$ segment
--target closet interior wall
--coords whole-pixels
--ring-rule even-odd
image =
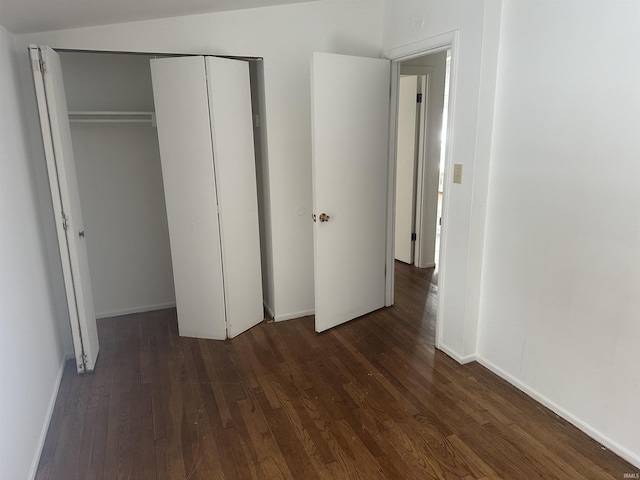
[[[252,111],[253,115],[254,137],[254,146],[256,170],[259,227],[260,231],[260,244],[263,296],[266,313],[273,319],[275,308],[273,270],[273,251],[271,227],[271,200],[269,174],[269,169],[266,127],[266,110],[264,92],[264,64],[263,59],[258,58],[249,60]]]
[[[61,57],[81,203],[85,225],[88,257],[97,318],[172,307],[176,305],[163,184],[157,134],[150,115],[154,110],[152,87],[148,55],[108,54],[81,52],[61,52]]]

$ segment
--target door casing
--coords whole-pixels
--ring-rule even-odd
[[[453,133],[455,119],[453,115],[456,89],[457,65],[459,46],[459,31],[455,30],[434,37],[385,51],[384,56],[391,61],[390,132],[389,136],[387,206],[387,242],[386,263],[385,306],[393,306],[395,281],[394,262],[395,189],[396,175],[397,122],[398,104],[398,93],[401,62],[410,59],[444,51],[451,50],[450,84],[449,89],[449,110],[450,114],[447,124],[447,136],[445,150],[444,184],[449,185],[449,178],[453,162],[450,145]],[[450,189],[445,188],[443,193],[442,208],[442,221],[440,239],[440,249],[438,265],[439,271],[438,291],[441,299],[446,291],[447,235],[449,220],[448,214],[450,201]],[[442,336],[444,317],[444,302],[438,301],[436,324],[436,347],[440,349],[442,345]]]

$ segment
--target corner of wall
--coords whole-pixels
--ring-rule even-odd
[[[517,378],[479,354],[475,357],[477,362],[533,399],[548,408],[556,414],[576,427],[616,454],[640,469],[640,457],[605,435],[553,401],[521,381]]]
[[[29,110],[28,95],[32,87],[31,66],[26,49],[16,37],[0,27],[0,82],[4,86],[0,93],[0,155],[3,173],[0,190],[0,215],[7,224],[20,227],[17,237],[15,229],[7,231],[0,240],[3,269],[0,274],[3,310],[1,344],[3,390],[1,402],[3,406],[0,439],[4,475],[13,478],[26,478],[35,471],[62,375],[67,347],[60,327],[63,321],[57,308],[46,235],[47,210],[42,207],[42,195],[48,195],[48,188],[43,188],[38,167],[42,158],[32,146],[39,130],[30,129],[30,116],[38,115],[34,109]]]
[[[443,344],[440,344],[437,348],[457,362],[462,365],[468,364],[477,360],[475,353],[466,355],[461,355],[454,350]]]
[[[41,432],[39,437],[30,469],[28,479],[35,479],[36,477],[40,459],[53,414],[54,409],[65,368],[66,362],[74,357],[73,353],[71,354],[65,354],[60,364],[57,375],[45,415],[45,419],[43,423]]]
[[[487,203],[489,192],[489,180],[496,88],[501,18],[502,0],[485,1],[484,8],[479,95],[475,144],[475,156],[473,176],[472,209],[469,243],[469,268],[467,274],[467,307],[465,313],[464,345],[463,350],[465,355],[476,355],[478,350],[481,310],[482,271],[484,258],[484,240],[486,225]]]

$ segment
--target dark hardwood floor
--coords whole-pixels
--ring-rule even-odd
[[[318,335],[313,330],[313,318],[262,324],[228,342],[179,338],[173,309],[98,321],[101,350],[95,373],[77,376],[72,362],[67,363],[36,479],[107,479],[345,479],[622,479],[625,474],[639,471],[566,422],[478,364],[461,366],[434,348],[435,283],[432,270],[419,270],[399,263],[396,270],[396,305]]]

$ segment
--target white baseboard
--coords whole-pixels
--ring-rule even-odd
[[[269,317],[273,319],[274,317],[274,313],[272,308],[265,302],[263,302],[263,305]]]
[[[437,265],[436,264],[435,262],[430,262],[422,266],[420,265],[414,264],[417,268],[426,269],[433,268]]]
[[[581,430],[604,446],[636,467],[640,468],[640,457],[608,437],[555,403],[551,400],[528,386],[488,360],[478,355],[476,361],[526,394]]]
[[[66,362],[69,358],[74,358],[73,353],[71,356],[65,354],[60,364],[58,372],[45,416],[45,418],[32,462],[28,478],[33,479],[35,478],[43,448],[57,398]]]
[[[105,312],[96,312],[96,318],[98,319],[138,313],[142,313],[152,311],[165,309],[172,308],[176,306],[175,302],[137,307],[135,307],[126,309],[116,310]]]
[[[274,321],[281,321],[294,319],[303,317],[313,315],[315,314],[315,310],[309,310],[307,311],[296,312],[294,313],[274,316]]]
[[[440,344],[437,348],[457,362],[462,365],[470,363],[476,360],[476,354],[464,356],[460,355],[456,352],[445,345]]]

